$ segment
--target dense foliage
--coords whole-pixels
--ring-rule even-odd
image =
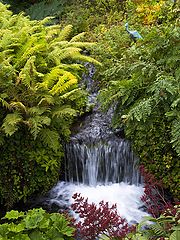
[[[41,191],[46,192],[58,179],[62,154],[62,146],[64,139],[67,139],[70,133],[70,126],[75,116],[81,115],[84,110],[86,103],[86,93],[78,87],[78,82],[83,69],[82,65],[76,62],[84,61],[97,62],[90,57],[81,54],[81,50],[86,47],[91,47],[92,43],[80,42],[84,34],[82,34],[72,37],[71,32],[72,26],[70,25],[61,30],[59,25],[49,25],[49,20],[45,19],[42,21],[31,21],[22,14],[14,15],[4,5],[0,3],[0,108],[0,147],[1,151],[0,162],[0,169],[3,169],[0,174],[0,193],[1,203],[5,204],[9,206],[23,198],[24,200],[35,192]]]
[[[45,212],[46,211],[41,208],[37,209],[33,209],[26,212],[19,212],[14,210],[7,212],[4,218],[6,222],[0,225],[0,239],[3,240],[41,240],[45,239],[52,240],[70,240],[74,239],[73,237],[75,230],[74,228],[70,226],[70,222],[64,215],[57,213],[53,213],[49,214]]]
[[[48,16],[54,15],[53,22],[59,23],[63,26],[74,23],[73,33],[88,32],[88,37],[98,42],[96,49],[99,53],[99,60],[103,63],[103,67],[97,71],[101,89],[100,101],[104,110],[113,105],[116,109],[113,121],[114,128],[123,128],[127,138],[132,141],[134,149],[139,156],[142,163],[162,181],[175,197],[179,197],[179,177],[180,135],[180,73],[179,44],[178,1],[145,0],[45,0],[13,1],[1,1],[13,4],[12,9],[16,12],[24,9],[34,19],[43,19]],[[81,42],[83,34],[72,37],[72,26],[68,26],[61,30],[59,25],[51,26],[47,19],[40,22],[30,20],[22,15],[13,15],[4,5],[0,4],[0,123],[0,170],[0,198],[2,203],[9,207],[21,199],[25,200],[34,193],[45,192],[55,183],[58,178],[63,153],[62,146],[64,141],[70,134],[70,126],[75,116],[80,115],[84,110],[86,103],[86,93],[77,86],[83,67],[74,61],[83,61],[97,62],[81,54],[81,50],[93,44]],[[174,240],[180,238],[179,217],[179,206],[173,207],[162,213],[164,198],[162,186],[158,180],[158,192],[153,178],[149,177],[149,182],[145,186],[145,194],[142,198],[153,215],[138,225],[136,231],[125,237],[124,233],[130,230],[121,217],[116,215],[115,206],[109,208],[108,203],[101,202],[99,207],[89,204],[80,197],[74,207],[80,213],[85,220],[76,225],[84,237],[87,233],[90,240],[103,233],[102,239],[127,239],[136,240],[157,239],[162,240],[167,239]],[[59,214],[48,215],[41,209],[35,209],[25,213],[12,211],[5,216],[11,222],[0,225],[0,239],[12,239],[72,239],[73,229],[69,227],[69,221]],[[124,26],[128,20],[131,30],[137,29],[144,38],[136,43],[132,42]],[[115,230],[119,230],[120,235],[113,235],[114,231],[112,223],[117,225]],[[148,220],[155,222],[147,228]],[[115,221],[110,221],[111,213]],[[102,219],[100,212],[104,214]]]
[[[179,183],[178,174],[179,170],[180,142],[180,114],[179,116],[180,108],[179,101],[180,71],[179,58],[178,54],[180,47],[178,42],[179,36],[179,28],[174,21],[174,26],[172,23],[159,25],[158,28],[155,26],[142,30],[144,39],[136,44],[123,43],[123,36],[122,29],[113,28],[118,34],[118,40],[112,30],[106,33],[105,39],[109,38],[110,44],[106,53],[114,53],[113,59],[110,60],[111,66],[103,74],[105,83],[108,85],[101,93],[101,98],[102,105],[106,108],[114,104],[116,108],[113,124],[115,128],[124,128],[126,137],[132,141],[134,149],[139,156],[141,161],[158,177],[163,179],[164,184],[171,189],[174,194],[178,196]],[[119,47],[122,51],[116,51]],[[113,51],[110,50],[113,44]]]

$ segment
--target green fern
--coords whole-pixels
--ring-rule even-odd
[[[180,156],[180,118],[177,119],[172,122],[172,127],[171,131],[172,137],[171,142],[176,151],[179,156]]]
[[[53,119],[55,117],[59,118],[59,117],[63,118],[61,117],[65,118],[69,117],[73,117],[77,115],[77,113],[73,108],[72,109],[70,105],[64,105],[61,107],[56,109],[56,108],[52,110],[52,115]]]
[[[84,33],[76,37],[72,38],[72,26],[67,26],[63,30],[59,24],[49,26],[52,22],[52,18],[49,17],[41,21],[33,21],[22,14],[13,15],[11,11],[7,10],[6,6],[0,3],[0,114],[0,143],[3,150],[2,160],[0,164],[0,168],[7,169],[0,174],[0,196],[3,204],[11,205],[21,199],[26,200],[28,196],[39,191],[47,191],[58,179],[60,163],[63,153],[63,151],[60,143],[68,139],[70,135],[70,127],[75,117],[83,112],[85,108],[87,93],[78,87],[78,83],[81,78],[84,69],[82,61],[89,61],[94,62],[92,58],[83,56],[83,50],[92,46],[93,44],[87,42],[81,43],[80,40]],[[20,167],[22,171],[16,173]],[[16,150],[17,154],[13,154]]]
[[[72,25],[66,25],[68,26],[64,27],[63,31],[62,29],[57,39],[57,42],[64,40],[67,40],[69,38],[72,31],[73,27]]]
[[[34,139],[36,139],[39,133],[43,127],[45,124],[45,126],[49,126],[51,122],[51,119],[49,117],[45,116],[33,116],[35,117],[30,117],[27,122],[26,122],[30,129],[31,134],[33,135]]]
[[[71,88],[72,87],[77,87],[78,79],[72,74],[68,72],[67,72],[61,77],[60,77],[58,81],[49,92],[53,95],[57,94],[61,94],[65,92]]]
[[[4,119],[2,126],[2,128],[6,135],[9,136],[13,135],[18,129],[19,127],[19,125],[22,121],[22,116],[17,112],[13,112],[15,113],[11,113],[7,114],[5,118]]]
[[[129,111],[128,115],[130,120],[136,119],[138,121],[143,121],[145,122],[148,117],[151,113],[152,109],[152,100],[150,97],[149,99],[145,99],[141,100],[138,104],[135,105],[137,106],[133,106],[133,108]]]
[[[25,105],[21,102],[17,102],[13,101],[9,104],[9,109],[13,110],[14,109],[19,110],[21,112],[27,113],[27,109]]]
[[[71,38],[70,43],[74,42],[78,42],[83,40],[86,33],[85,32],[81,32],[83,33],[80,33],[75,36]]]
[[[4,99],[8,98],[8,95],[6,93],[2,93],[1,95],[0,93],[0,102],[4,108],[5,107],[6,109],[10,109],[10,104]]]
[[[54,131],[47,128],[43,128],[40,132],[40,134],[39,135],[42,140],[46,146],[47,146],[52,149],[56,152],[60,149],[61,145],[60,144],[60,138],[58,133],[54,129]]]

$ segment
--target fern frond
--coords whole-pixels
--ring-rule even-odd
[[[173,231],[174,230],[172,234],[170,235],[169,240],[175,240],[180,239],[180,227],[176,226],[178,227],[173,227]]]
[[[75,55],[79,53],[79,55],[81,55],[80,53],[81,49],[79,48],[72,47],[68,47],[63,49],[58,48],[60,47],[55,47],[53,51],[48,55],[48,59],[52,61],[57,65],[60,65],[63,60],[68,59],[72,59]]]
[[[159,237],[164,236],[166,235],[166,231],[165,231],[163,226],[160,226],[162,225],[158,222],[155,223],[157,224],[153,224],[149,225],[149,228],[153,231],[155,236]]]
[[[10,109],[10,105],[5,99],[9,96],[5,93],[1,94],[0,95],[0,102],[4,108],[5,107],[6,109]]]
[[[39,116],[43,114],[44,113],[49,111],[49,108],[41,106],[42,107],[37,106],[33,106],[35,107],[32,107],[28,109],[28,113],[30,116],[34,116],[38,115]]]
[[[57,41],[61,41],[66,40],[69,38],[72,31],[73,26],[71,25],[66,25],[68,26],[64,27],[64,29],[62,29],[58,37],[57,36]]]
[[[26,113],[27,112],[27,108],[26,107],[22,102],[14,102],[14,101],[9,104],[10,109],[22,110],[22,111]]]
[[[93,64],[102,66],[102,64],[98,61],[88,56],[83,55],[78,52],[77,52],[70,57],[74,60],[79,60],[80,61],[93,63]]]
[[[39,36],[36,36],[34,33],[31,37],[30,35],[25,42],[22,42],[23,45],[22,46],[18,52],[17,51],[16,58],[15,67],[18,68],[22,67],[27,61],[28,63],[29,58],[36,55],[38,53],[36,52],[41,52],[46,51],[46,43],[42,37],[41,36],[41,40],[39,40]]]
[[[50,42],[50,47],[54,46],[56,42],[57,41],[54,41],[52,40],[58,36],[59,29],[59,25],[58,27],[57,25],[58,29],[57,28],[47,29],[48,30],[46,34],[46,39],[49,44]]]
[[[13,135],[18,129],[18,125],[22,120],[22,115],[21,117],[20,113],[16,112],[12,113],[7,114],[5,118],[4,119],[2,126],[2,128],[6,135],[9,136]]]
[[[65,100],[69,98],[71,100],[72,100],[71,97],[72,95],[75,96],[75,99],[78,95],[79,91],[83,92],[82,91],[80,88],[75,88],[77,89],[74,89],[70,91],[68,91],[68,92],[63,94],[63,95],[60,96],[60,99]],[[84,93],[83,93],[84,95],[86,94]]]
[[[59,78],[59,80],[53,87],[49,92],[53,95],[58,94],[60,94],[66,91],[71,87],[77,84],[78,83],[78,79],[72,74],[69,72],[65,72],[64,75]]]
[[[82,41],[83,40],[86,33],[84,32],[77,34],[76,36],[72,37],[70,41],[69,40],[70,43],[75,42]]]
[[[180,118],[177,119],[172,122],[171,133],[172,137],[171,142],[176,151],[179,156],[180,156]]]
[[[51,88],[54,84],[59,78],[59,77],[65,73],[65,71],[64,70],[59,68],[60,67],[54,67],[56,68],[52,68],[52,69],[49,73],[48,72],[45,76],[42,83],[39,84],[39,86],[44,88],[47,89]]]
[[[155,98],[159,99],[160,96],[163,96],[165,99],[166,97],[165,93],[170,93],[172,95],[177,93],[177,89],[176,82],[174,78],[170,76],[161,76],[157,78],[157,79],[152,85],[149,89],[148,92],[150,92],[154,94]]]
[[[141,120],[145,122],[148,116],[151,114],[152,108],[151,103],[152,105],[152,99],[150,98],[148,99],[146,99],[142,100],[131,109],[128,114],[131,120],[136,119],[137,121],[141,121]]]
[[[36,139],[39,133],[43,127],[43,125],[48,126],[50,125],[51,121],[51,119],[49,117],[45,116],[36,116],[29,118],[27,122],[28,125],[30,130],[30,132],[33,136],[35,140]]]
[[[42,95],[44,96],[40,96],[42,97],[38,104],[39,105],[45,104],[52,105],[55,103],[55,98],[54,100],[53,96],[49,95]]]
[[[58,68],[68,71],[72,72],[70,71],[78,72],[83,70],[84,68],[84,66],[83,65],[74,63],[75,64],[65,64],[61,63],[61,64],[57,66]]]
[[[53,109],[52,111],[52,115],[53,119],[55,117],[62,117],[64,118],[69,117],[73,117],[77,115],[77,114],[76,110],[72,109],[71,106],[67,105],[64,105],[58,108]]]
[[[174,108],[178,106],[179,103],[180,105],[180,98],[177,98],[176,101],[175,99],[171,105],[172,108]]]
[[[69,47],[84,48],[86,48],[91,47],[96,45],[96,43],[84,42],[72,42],[71,44],[71,42],[66,45]]]
[[[54,131],[56,130],[51,130],[47,128],[44,128],[46,129],[42,129],[40,132],[40,135],[41,139],[44,143],[47,146],[52,149],[56,152],[59,150],[60,146],[61,146],[59,141],[60,139],[58,132]]]
[[[36,71],[35,61],[36,57],[35,56],[31,56],[27,61],[22,69],[19,74],[19,78],[21,82],[27,86],[29,88],[33,88],[37,85],[35,85],[36,79],[38,77],[42,77],[45,75],[40,73]]]
[[[69,42],[67,41],[62,41],[56,42],[58,41],[54,41],[50,43],[49,46],[51,48],[60,47],[58,48],[63,48],[67,47]]]

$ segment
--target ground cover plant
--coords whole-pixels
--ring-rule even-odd
[[[73,240],[74,236],[75,228],[71,227],[71,223],[63,214],[55,213],[50,214],[45,212],[46,211],[41,208],[37,209],[33,209],[26,212],[19,212],[14,210],[7,212],[3,219],[7,222],[0,224],[0,239],[3,240],[46,240],[44,239],[53,240]]]

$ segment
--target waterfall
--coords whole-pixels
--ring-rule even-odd
[[[147,214],[141,209],[142,205],[140,198],[143,193],[143,188],[141,185],[141,180],[136,165],[137,159],[133,153],[129,141],[117,136],[111,128],[111,123],[113,112],[113,107],[106,113],[102,113],[97,100],[98,91],[92,78],[95,69],[93,65],[87,64],[89,71],[89,75],[84,75],[82,84],[84,84],[89,92],[89,104],[93,103],[94,105],[93,111],[88,115],[83,120],[79,125],[75,127],[76,133],[73,133],[70,142],[65,145],[65,181],[59,183],[51,190],[49,198],[47,202],[51,207],[55,205],[59,208],[68,208],[72,202],[72,195],[77,192],[88,198],[90,202],[94,202],[98,204],[101,200],[107,201],[112,204],[116,203],[119,211],[122,216],[126,218],[129,222],[134,221],[139,222],[143,216]]]
[[[131,150],[128,142],[124,140],[115,139],[111,140],[87,143],[71,142],[66,146],[66,181],[81,183],[86,184],[92,186],[96,186],[100,184],[116,183],[125,182],[131,184],[138,184],[140,180],[138,172],[135,165],[136,164],[136,160]]]

